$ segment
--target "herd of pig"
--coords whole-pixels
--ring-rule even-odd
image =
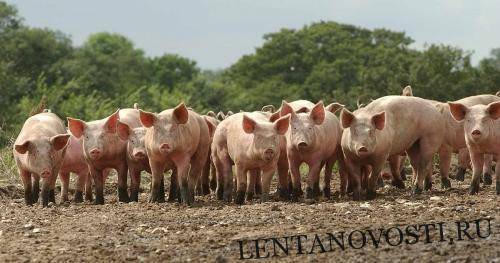
[[[95,188],[95,204],[104,204],[104,191],[105,181],[111,169],[116,169],[118,201],[123,202],[138,201],[141,171],[151,173],[150,202],[165,202],[164,173],[171,170],[171,179],[168,200],[191,205],[197,195],[205,195],[214,190],[218,199],[241,204],[259,195],[262,202],[269,200],[271,180],[276,171],[278,179],[277,195],[282,199],[296,201],[303,196],[300,167],[304,163],[309,166],[304,198],[315,199],[322,195],[329,199],[331,194],[330,183],[333,167],[337,162],[340,178],[340,195],[351,195],[354,200],[375,198],[383,167],[388,163],[393,185],[399,188],[405,188],[401,172],[404,159],[408,157],[413,171],[412,194],[418,194],[432,187],[433,156],[438,153],[442,188],[450,187],[449,173],[452,153],[460,153],[458,180],[464,180],[464,172],[468,164],[472,164],[473,175],[469,190],[470,194],[478,194],[480,183],[492,184],[492,162],[496,161],[496,193],[500,194],[500,133],[500,95],[477,95],[446,103],[414,97],[409,86],[403,90],[403,96],[387,96],[374,100],[352,112],[337,102],[324,107],[322,100],[316,104],[303,100],[283,103],[277,111],[272,105],[265,106],[261,111],[220,114],[209,113],[200,115],[182,103],[175,108],[156,113],[144,111],[135,104],[133,108],[121,109],[102,120],[88,121],[67,117],[68,128],[57,115],[46,110],[28,118],[15,142],[13,153],[24,187],[25,201],[28,206],[38,202],[40,192],[43,207],[56,200],[54,192],[57,176],[61,181],[61,201],[68,201],[69,174],[74,173],[77,177],[73,201],[94,200],[92,188]],[[320,189],[320,172],[324,167],[324,184]],[[340,110],[340,119],[334,114]]]

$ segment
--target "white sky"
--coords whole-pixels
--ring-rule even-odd
[[[491,48],[500,47],[500,1],[490,0],[445,0],[437,1],[379,0],[375,1],[349,0],[344,1],[330,0],[182,0],[177,1],[145,0],[140,1],[114,0],[7,0],[8,3],[16,5],[26,24],[36,27],[46,27],[59,30],[71,36],[76,45],[82,44],[90,34],[102,31],[116,32],[124,35],[130,39],[150,57],[167,53],[176,53],[195,60],[202,69],[219,69],[229,66],[244,54],[253,53],[255,47],[262,45],[264,33],[277,32],[280,28],[301,28],[303,25],[322,20],[327,21],[331,20],[369,28],[385,28],[405,32],[416,41],[415,47],[420,48],[426,43],[442,43],[460,47],[466,50],[474,52],[473,63],[488,55]]]

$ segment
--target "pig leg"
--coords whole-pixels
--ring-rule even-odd
[[[55,186],[57,178],[58,170],[56,168],[57,172],[54,172],[52,176],[50,178],[50,183],[49,198],[49,202],[56,203],[55,200]]]
[[[190,165],[188,156],[181,156],[173,160],[177,169],[177,174],[179,182],[180,194],[181,198],[181,202],[190,207],[193,201],[191,197],[191,186],[194,191],[194,185],[196,182],[196,178],[190,174],[189,167]],[[192,170],[195,167],[191,167]],[[193,185],[191,185],[191,180],[192,182]]]
[[[217,175],[215,166],[213,161],[210,161],[210,175],[211,173],[210,182],[210,189],[214,192],[216,191],[217,185]]]
[[[90,174],[91,173],[83,173],[79,176],[85,178],[85,200],[90,201],[92,201],[93,198],[92,193],[92,178]]]
[[[471,195],[476,194],[479,192],[480,180],[482,171],[482,167],[484,162],[484,154],[476,152],[470,152],[470,158],[471,156],[473,174],[472,183],[471,181],[469,192]]]
[[[439,163],[441,178],[441,185],[442,189],[446,189],[451,187],[451,183],[449,179],[449,174],[451,163],[452,154],[452,150],[450,147],[446,146],[442,146],[439,151]]]
[[[247,181],[246,196],[246,200],[250,202],[251,200],[252,202],[255,192],[256,182],[259,176],[260,172],[260,170],[249,170],[247,176]]]
[[[330,199],[331,195],[331,191],[330,184],[332,174],[333,166],[336,160],[335,157],[328,159],[325,166],[324,181],[323,191],[324,195],[327,199]]]
[[[306,199],[313,199],[316,197],[315,190],[315,186],[320,183],[319,182],[319,173],[322,167],[322,166],[321,162],[315,162],[309,163],[309,170],[307,183],[308,185],[306,188]]]
[[[291,189],[288,184],[292,182],[289,179],[289,175],[288,160],[285,153],[284,155],[283,151],[280,155],[278,162],[278,182],[277,193],[280,198],[286,200],[290,200],[290,195]]]
[[[149,202],[152,203],[161,203],[165,202],[165,197],[164,191],[163,189],[163,193],[161,193],[162,186],[164,182],[163,181],[163,175],[165,168],[165,163],[150,160],[151,166],[152,177],[151,190]],[[172,173],[171,180],[173,181],[174,175],[174,173]],[[171,182],[171,189],[172,187],[173,182]],[[172,195],[172,192],[169,194]],[[164,185],[163,188],[164,190]],[[173,186],[176,187],[178,186]],[[169,198],[170,200],[170,195]]]
[[[470,164],[470,158],[469,153],[467,148],[463,148],[459,150],[458,166],[459,166],[455,179],[459,181],[464,181],[465,177],[465,173],[467,169],[467,168]]]
[[[177,173],[177,169],[173,168],[171,172],[171,178],[169,191],[168,202],[175,202],[176,200],[180,203],[181,201],[179,191],[179,185]],[[164,180],[163,176],[161,177],[162,183],[160,183],[160,193],[163,191],[163,194],[160,195],[164,195],[164,184],[163,180]]]
[[[347,159],[345,159],[346,167],[348,172],[349,178],[349,185],[352,190],[353,194],[353,200],[357,201],[361,200],[362,185],[361,181],[362,181],[361,175],[362,176],[361,166],[357,164],[355,164]]]
[[[126,163],[124,163],[120,165],[121,166],[117,169],[118,177],[118,186],[117,188],[118,192],[118,196],[119,202],[123,202],[128,203],[130,200],[128,193],[127,186],[127,184],[128,168]]]
[[[32,184],[32,201],[33,203],[37,203],[39,198],[40,188],[40,178],[38,175],[34,174],[32,174],[33,181]]]
[[[301,188],[300,167],[300,162],[296,160],[289,154],[289,168],[291,173],[292,189],[292,201],[296,202],[300,196],[302,196],[303,193]]]
[[[496,157],[496,164],[495,168],[496,182],[496,194],[499,195],[500,195],[500,155],[499,153]]]
[[[386,163],[387,157],[385,157],[377,162],[377,161],[372,165],[372,169],[368,179],[368,184],[366,192],[366,197],[369,201],[376,198],[376,191],[378,182],[380,177],[380,173]],[[400,177],[399,180],[401,180]]]
[[[105,181],[102,170],[98,170],[94,168],[90,168],[90,173],[95,185],[95,198],[96,196],[94,203],[97,205],[103,205],[104,203],[104,183]]]
[[[28,206],[32,205],[34,202],[33,198],[32,185],[32,180],[31,173],[25,170],[19,169],[19,173],[23,182],[24,188],[25,204]]]
[[[138,169],[134,167],[135,168],[130,168],[129,166],[129,174],[131,179],[130,196],[130,201],[133,202],[138,202],[138,198],[140,185],[140,179],[141,171]]]
[[[74,196],[73,200],[76,204],[77,203],[83,202],[83,190],[84,190],[87,178],[85,173],[81,173],[77,175],[76,187]]]
[[[261,173],[259,172],[256,177],[255,184],[255,191],[256,195],[261,195],[262,193],[262,182]]]
[[[341,150],[337,150],[337,160],[339,165],[340,185],[340,194],[341,196],[345,196],[347,191],[348,178],[349,176],[347,172],[346,166],[343,154]]]
[[[400,176],[403,181],[406,181],[406,170],[404,166],[406,158],[406,155],[402,155],[400,156],[399,157],[399,162],[400,172]]]
[[[484,157],[483,173],[483,177],[484,185],[491,185],[492,183],[492,173],[493,175],[492,167],[493,155],[487,154]]]
[[[262,187],[261,202],[267,202],[269,199],[270,187],[272,178],[276,169],[276,167],[271,167],[263,169],[262,180]]]
[[[424,137],[419,140],[412,146],[408,152],[410,155],[410,151],[414,160],[415,159],[417,160],[413,162],[417,165],[416,170],[416,180],[414,184],[414,189],[413,193],[417,194],[421,193],[423,188],[425,179],[431,177],[432,171],[432,162],[434,153],[438,151],[440,144],[435,141],[433,137]]]
[[[235,166],[236,170],[237,184],[237,188],[235,200],[235,204],[236,204],[240,205],[244,203],[246,186],[247,185],[246,178],[247,174],[247,170],[240,164],[236,164]]]
[[[61,202],[65,202],[69,200],[68,197],[69,180],[70,174],[68,173],[60,173],[59,175],[61,182]]]
[[[217,156],[214,158],[217,175],[217,198],[226,202],[231,202],[232,198],[233,190],[232,171],[232,167],[230,158],[226,151],[218,153],[222,156]]]
[[[210,193],[210,184],[209,186],[210,180],[210,173],[211,163],[210,158],[206,158],[208,159],[204,165],[202,173],[200,180],[198,180],[197,189],[197,194],[200,195],[206,195]]]
[[[51,182],[50,178],[42,178],[42,187],[41,192],[42,202],[42,206],[44,207],[48,206],[48,204],[50,201],[50,195],[51,185],[50,187]]]
[[[395,155],[388,158],[392,176],[392,185],[393,185],[400,189],[404,189],[405,187],[405,185],[401,177],[400,172],[401,171],[399,166],[400,162],[400,155]]]

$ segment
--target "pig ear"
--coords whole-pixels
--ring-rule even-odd
[[[174,108],[173,115],[174,115],[177,122],[177,123],[182,124],[183,124],[187,123],[189,115],[188,109],[184,103],[182,103],[177,106],[177,107]]]
[[[116,129],[117,123],[119,119],[119,110],[117,110],[117,111],[108,117],[105,124],[105,128],[106,132],[111,133],[116,133]]]
[[[117,124],[116,131],[120,139],[121,139],[124,141],[128,140],[128,138],[130,134],[130,128],[127,124],[120,121],[118,121]]]
[[[56,135],[50,138],[50,142],[56,151],[62,150],[63,149],[67,146],[70,136],[70,134],[58,134],[60,135]]]
[[[225,114],[221,111],[219,111],[216,116],[216,118],[222,121],[223,120],[226,118]]]
[[[385,126],[385,113],[384,111],[372,116],[372,121],[377,129],[379,130],[383,130]]]
[[[496,92],[496,94],[495,95],[500,97],[500,91]]]
[[[296,117],[296,114],[291,106],[284,100],[282,102],[280,114],[282,116],[286,116],[284,115],[290,114],[292,119]]]
[[[28,140],[24,141],[24,142],[20,144],[16,144],[14,147],[17,152],[21,154],[25,154],[28,150],[31,143],[29,140]]]
[[[68,125],[68,127],[70,131],[76,138],[80,138],[83,135],[87,125],[86,124],[84,121],[78,119],[70,118],[72,117],[67,117]]]
[[[492,119],[496,120],[496,119],[500,118],[500,101],[498,101],[496,102],[490,103],[487,107],[487,111],[489,115],[490,115]]]
[[[242,125],[245,132],[249,134],[253,133],[256,127],[257,123],[252,119],[245,114],[244,113],[243,118]]]
[[[460,103],[448,102],[448,103],[450,110],[451,113],[454,119],[459,122],[463,120],[464,119],[467,112],[468,112],[468,108],[464,105]]]
[[[289,127],[290,119],[290,114],[288,114],[285,116],[280,118],[274,122],[275,128],[277,131],[279,135],[284,135],[287,131]]]
[[[216,114],[212,111],[208,111],[206,114],[206,115],[211,117],[216,118]]]
[[[279,119],[281,115],[280,111],[278,111],[276,112],[271,114],[270,118],[269,119],[270,122],[274,122],[278,119]]]
[[[325,109],[322,101],[320,101],[313,107],[310,113],[310,116],[316,125],[320,125],[324,122],[325,116]]]
[[[208,118],[204,116],[204,119],[208,127],[209,131],[210,138],[211,137],[212,137],[215,131],[215,126]]]
[[[267,106],[263,106],[261,110],[261,111],[266,112],[274,113],[275,112],[275,108],[274,105],[265,105]]]
[[[148,112],[141,110],[139,110],[139,115],[141,123],[144,127],[149,128],[153,126],[154,126],[157,121],[157,117],[156,117],[155,113]]]
[[[410,85],[409,85],[405,87],[402,92],[402,96],[413,96],[412,89]]]
[[[329,111],[334,114],[339,110],[343,108],[346,105],[343,105],[339,103],[332,103],[325,107],[326,112],[327,111]]]
[[[343,108],[340,115],[342,127],[344,129],[346,129],[350,127],[355,118],[354,114],[345,108]]]
[[[234,114],[231,110],[229,111],[228,111],[225,118],[226,118]],[[240,110],[240,112],[241,112],[241,111]]]

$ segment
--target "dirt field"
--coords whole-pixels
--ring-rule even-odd
[[[187,208],[175,203],[147,204],[148,193],[141,194],[139,203],[119,204],[110,184],[104,207],[87,203],[81,204],[64,203],[46,208],[39,206],[25,207],[20,186],[5,186],[0,189],[0,262],[21,261],[87,262],[134,261],[158,262],[162,261],[185,262],[228,262],[239,261],[240,253],[238,240],[243,240],[244,258],[249,256],[250,240],[308,234],[308,240],[302,244],[308,252],[312,247],[315,234],[361,231],[398,226],[402,229],[408,225],[445,222],[447,235],[454,236],[455,221],[470,221],[482,218],[491,220],[491,234],[484,239],[472,234],[472,238],[454,242],[439,242],[439,231],[430,231],[431,243],[426,243],[424,234],[417,243],[391,246],[383,239],[376,249],[369,236],[363,249],[355,249],[346,244],[345,250],[336,249],[322,253],[318,246],[312,254],[297,254],[297,248],[291,248],[288,256],[283,254],[258,261],[369,262],[393,261],[412,262],[500,262],[500,198],[495,194],[493,185],[482,187],[479,195],[470,197],[467,193],[469,174],[463,184],[452,179],[453,189],[442,191],[437,183],[433,190],[415,198],[410,197],[408,189],[403,191],[388,185],[380,189],[377,200],[366,202],[354,202],[347,198],[339,198],[336,192],[332,200],[307,204],[303,201],[298,203],[276,202],[247,204],[242,206],[226,205],[216,200],[213,195],[200,198],[195,207]],[[333,189],[338,189],[338,176],[332,183]],[[484,220],[481,229],[484,237],[487,226]],[[268,243],[266,250],[273,255],[272,244]],[[362,242],[359,234],[354,246]],[[470,231],[475,233],[475,225],[471,225]]]

